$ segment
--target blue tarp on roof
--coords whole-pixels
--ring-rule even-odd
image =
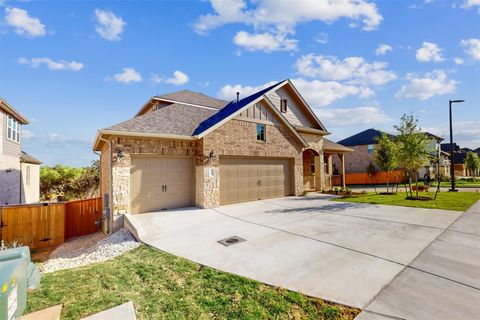
[[[282,81],[259,91],[238,101],[233,101],[231,102],[216,113],[202,122],[195,130],[192,135],[198,135],[215,125],[236,112],[252,102],[273,88],[279,85]]]

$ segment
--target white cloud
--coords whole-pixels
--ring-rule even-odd
[[[251,34],[244,31],[239,31],[235,36],[232,41],[237,45],[249,51],[262,51],[266,52],[279,51],[292,51],[297,49],[297,40],[287,38],[285,34],[278,34],[274,35],[269,33],[259,33]]]
[[[455,59],[454,57],[454,60],[455,64],[460,65],[464,64],[464,60],[461,58],[456,57]]]
[[[455,92],[458,82],[454,80],[448,80],[446,72],[443,70],[434,70],[433,72],[424,74],[425,75],[419,77],[414,74],[407,74],[408,83],[406,85],[402,85],[400,90],[395,95],[396,99],[409,98],[414,98],[422,100],[426,100],[437,95],[442,95]]]
[[[416,53],[416,59],[421,62],[429,62],[431,61],[436,62],[440,62],[445,60],[442,55],[442,49],[438,47],[438,45],[434,43],[428,42],[423,42],[423,43],[422,47],[417,50]]]
[[[459,121],[453,122],[454,134],[454,138],[456,143],[463,147],[466,146],[475,149],[480,146],[480,121]],[[427,127],[424,130],[440,136],[445,138],[449,138],[449,131],[448,126],[442,125]]]
[[[368,88],[342,84],[338,82],[332,81],[307,80],[302,78],[291,79],[291,80],[309,104],[313,107],[322,107],[349,96],[356,96],[362,99],[370,97],[374,95],[374,92]],[[256,86],[243,86],[239,84],[233,85],[226,85],[218,92],[217,96],[222,99],[228,100],[232,100],[236,99],[236,92],[240,92],[240,98],[243,98],[270,86],[278,82],[275,81],[271,81],[264,84]]]
[[[49,70],[55,70],[53,71],[61,70],[76,71],[80,71],[84,66],[81,62],[61,60],[55,61],[49,58],[45,57],[33,58],[29,59],[22,57],[18,59],[18,63],[25,64],[29,65],[34,68],[38,68],[42,64],[46,65]]]
[[[389,45],[381,43],[377,48],[375,52],[375,53],[377,56],[382,55],[384,55],[388,53],[389,52],[393,51],[393,48]]]
[[[113,75],[113,79],[113,80],[120,83],[128,84],[142,81],[142,78],[140,74],[133,68],[126,67],[121,70],[124,72]],[[112,78],[112,77],[107,77],[106,80],[111,80]]]
[[[175,84],[173,85],[179,86],[185,84],[189,81],[189,76],[184,73],[178,70],[173,73],[173,77],[169,78],[165,80],[166,83]]]
[[[150,80],[152,84],[166,83],[173,84],[177,86],[183,85],[189,81],[189,76],[182,72],[177,70],[173,73],[172,77],[165,79],[160,76],[155,74],[151,76]]]
[[[460,41],[461,46],[465,48],[465,52],[475,60],[480,60],[480,39],[471,38],[469,39],[464,39]]]
[[[329,39],[328,34],[324,33],[319,33],[315,38],[315,42],[322,44],[327,44]]]
[[[364,107],[344,108],[339,108],[333,109],[325,108],[315,110],[320,119],[328,126],[342,126],[363,125],[380,124],[392,122],[394,120],[377,106],[362,106]]]
[[[124,30],[126,23],[122,18],[116,15],[110,11],[106,11],[98,9],[95,10],[95,15],[97,23],[96,28],[96,32],[103,38],[110,41],[118,41],[121,39],[120,36]]]
[[[22,130],[22,138],[27,140],[31,143],[35,143],[37,145],[41,145],[48,148],[58,149],[74,147],[91,147],[91,142],[89,139],[72,137],[68,137],[62,134],[56,133],[43,133],[37,134],[33,132],[25,130]]]
[[[295,64],[297,71],[300,75],[325,80],[346,81],[350,84],[375,85],[382,85],[387,83],[396,79],[397,77],[394,73],[386,69],[389,64],[382,62],[378,62],[368,63],[363,57],[350,57],[340,60],[333,56],[328,56],[309,54],[299,58]]]
[[[14,28],[17,34],[33,38],[36,37],[40,37],[46,35],[45,25],[37,18],[31,17],[26,10],[21,9],[17,8],[5,8],[5,24]]]
[[[480,0],[467,0],[461,7],[465,9],[468,9],[477,7],[477,13],[479,13],[480,15]]]
[[[261,0],[255,1],[256,7],[248,10],[245,0],[210,0],[215,13],[200,16],[194,26],[195,31],[199,33],[205,33],[210,30],[229,23],[244,23],[252,25],[257,28],[260,27],[273,27],[277,30],[292,30],[296,24],[304,22],[319,20],[327,23],[331,23],[341,18],[346,18],[363,21],[364,30],[371,30],[377,28],[383,19],[377,8],[376,4],[365,0],[344,0],[340,1],[320,0],[301,0],[293,1]]]
[[[236,99],[236,93],[239,92],[240,94],[240,99],[248,96],[256,92],[273,85],[278,82],[274,81],[270,81],[270,82],[257,86],[243,86],[239,84],[233,85],[226,85],[221,88],[217,95],[220,98],[226,100],[232,100]]]

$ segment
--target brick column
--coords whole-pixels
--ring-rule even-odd
[[[344,188],[346,187],[345,182],[345,157],[343,153],[340,155],[341,161],[341,179],[342,187]]]

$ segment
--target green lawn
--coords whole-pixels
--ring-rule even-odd
[[[436,200],[425,201],[413,200],[407,200],[404,190],[400,189],[397,195],[378,195],[374,193],[367,193],[363,195],[354,195],[333,199],[333,201],[376,204],[389,205],[424,208],[462,211],[466,210],[478,200],[480,199],[480,193],[470,192],[458,192],[454,193],[448,192],[439,192]],[[435,192],[421,192],[420,196],[429,196],[433,198]]]
[[[352,319],[359,313],[358,309],[333,304],[283,289],[271,287],[262,283],[205,267],[181,258],[142,245],[142,246],[113,260],[75,269],[65,270],[43,275],[40,288],[28,295],[27,313],[58,304],[63,304],[62,319],[77,319],[132,300],[136,308],[139,319],[343,319]]]
[[[476,179],[475,182],[471,180],[465,181],[467,180],[456,180],[455,183],[456,187],[471,187],[476,188],[476,187],[480,188],[480,179]],[[439,184],[443,187],[449,187],[451,186],[450,182],[446,181],[443,181]],[[436,187],[437,184],[434,181],[431,185]]]

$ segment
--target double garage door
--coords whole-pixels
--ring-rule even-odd
[[[142,213],[182,207],[194,206],[195,181],[193,157],[178,157],[156,156],[148,155],[150,156],[133,156],[131,163],[131,175],[130,186],[131,208],[131,213]]]
[[[285,159],[244,158],[240,158],[220,157],[220,204],[225,204],[249,201],[292,195],[292,181],[291,160]]]
[[[130,178],[131,213],[142,213],[182,207],[188,207],[195,204],[195,185],[194,162],[193,157],[176,157],[148,155],[144,156],[132,156]],[[292,195],[292,179],[291,160],[284,159],[244,158],[220,157],[220,204],[227,204]]]

